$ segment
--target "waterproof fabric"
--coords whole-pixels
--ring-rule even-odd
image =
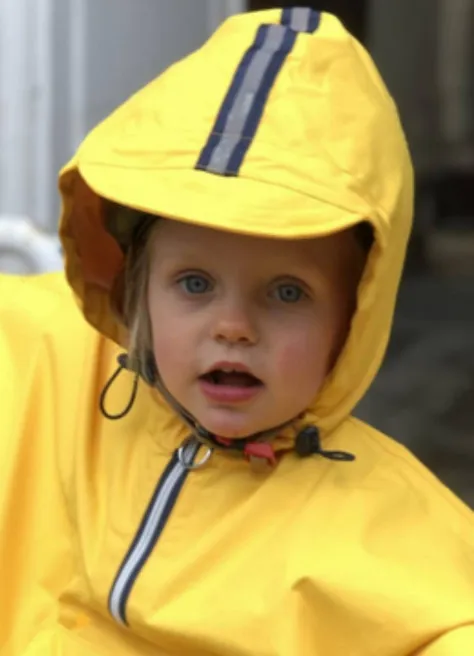
[[[412,177],[410,159],[394,106],[367,54],[330,14],[276,10],[238,16],[227,21],[201,50],[174,66],[127,102],[91,133],[60,177],[63,205],[61,225],[68,283],[58,274],[28,278],[3,277],[0,282],[0,347],[3,437],[0,443],[0,653],[12,656],[198,655],[451,656],[474,653],[474,541],[472,513],[404,448],[350,415],[375,376],[386,347],[411,219]],[[207,453],[190,441],[178,457],[176,451],[190,432],[156,392],[140,381],[133,409],[117,422],[103,418],[98,399],[128,338],[110,310],[110,291],[123,263],[123,252],[106,227],[105,199],[165,217],[233,231],[284,238],[302,238],[326,234],[368,219],[376,236],[360,288],[358,306],[347,343],[334,370],[304,420],[319,427],[325,448],[354,452],[357,460],[348,463],[284,453],[272,471],[256,471],[242,458],[217,449],[204,466],[192,471],[182,465],[201,460]],[[134,385],[134,375],[126,371],[116,379],[106,400],[109,411],[120,411],[127,403]]]

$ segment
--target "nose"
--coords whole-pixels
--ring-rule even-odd
[[[212,336],[216,341],[233,345],[239,344],[244,345],[254,345],[258,340],[258,332],[254,320],[250,315],[249,309],[244,307],[244,303],[239,303],[234,300],[220,306],[217,312],[212,331]]]

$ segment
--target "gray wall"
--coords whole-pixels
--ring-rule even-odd
[[[52,232],[56,231],[59,203],[56,187],[57,171],[71,156],[88,131],[131,94],[160,73],[170,64],[201,45],[215,26],[231,13],[241,10],[244,3],[238,0],[35,0],[0,0],[0,216],[12,221],[25,217],[41,228]]]
[[[70,48],[71,28],[76,24],[74,3],[57,0],[54,6],[55,15],[54,46],[58,56],[55,66],[54,138],[52,164],[56,172],[71,155],[87,132],[130,95],[156,76],[173,62],[201,45],[208,34],[208,8],[205,0],[92,0],[79,0],[84,6],[76,15],[81,23],[74,48]],[[54,200],[53,216],[58,213],[58,199]]]

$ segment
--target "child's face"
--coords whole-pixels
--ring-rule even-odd
[[[221,437],[242,437],[279,425],[299,415],[313,402],[345,339],[354,305],[355,292],[360,274],[362,257],[350,231],[318,239],[293,241],[245,236],[164,220],[159,223],[152,241],[148,298],[155,357],[162,378],[170,393],[209,431]]]

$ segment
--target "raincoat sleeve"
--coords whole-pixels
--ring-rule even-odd
[[[74,373],[66,371],[75,346],[70,342],[76,324],[81,331],[79,320],[84,323],[61,274],[48,274],[43,276],[27,277],[0,275],[0,533],[0,653],[10,656],[22,655],[33,637],[55,619],[57,598],[71,576],[71,530],[58,463],[58,426],[64,424],[63,409],[68,400],[68,380]]]
[[[469,624],[446,633],[421,651],[416,654],[416,656],[460,656],[463,654],[474,654],[474,624]]]

